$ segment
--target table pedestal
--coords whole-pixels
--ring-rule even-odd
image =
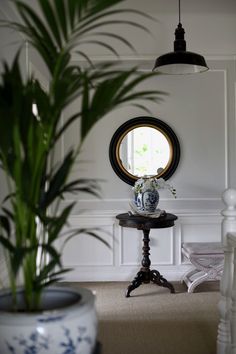
[[[159,229],[173,227],[174,225],[174,221],[177,220],[177,216],[173,214],[166,213],[157,218],[146,217],[138,215],[131,215],[127,213],[116,215],[116,217],[119,221],[119,225],[123,227],[129,227],[138,229],[143,231],[143,246],[142,250],[143,252],[142,267],[128,287],[126,293],[126,297],[130,297],[130,292],[137,288],[143,283],[148,283],[152,282],[160,286],[165,287],[169,289],[171,293],[175,293],[175,290],[172,284],[167,281],[157,270],[150,270],[151,262],[149,256],[150,255],[149,250],[150,252],[149,241],[150,243],[149,234],[151,229]]]
[[[143,249],[142,247],[143,253],[142,266],[140,270],[134,279],[128,287],[126,293],[126,297],[130,297],[130,292],[139,287],[142,283],[148,283],[152,282],[160,286],[164,287],[169,288],[171,293],[175,293],[175,290],[172,284],[167,281],[157,270],[150,270],[151,261],[149,257],[150,253],[149,254],[150,249],[149,245],[150,239],[149,237],[150,229],[143,229],[142,228],[144,237],[143,240]]]

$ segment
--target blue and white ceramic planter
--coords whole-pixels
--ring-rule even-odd
[[[135,203],[138,209],[142,211],[153,212],[156,210],[159,200],[159,194],[157,190],[146,190],[145,192],[141,192],[136,195],[136,198]]]
[[[44,290],[42,304],[44,311],[36,313],[14,312],[8,312],[11,305],[11,296],[10,292],[4,291],[0,291],[0,354],[92,354],[96,342],[97,328],[97,319],[94,302],[94,296],[91,291],[81,288],[77,290],[61,287],[53,287]],[[22,290],[18,290],[18,297],[23,307],[23,301]]]

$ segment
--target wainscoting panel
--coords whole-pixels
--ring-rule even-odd
[[[113,219],[109,219],[97,217],[92,218],[90,217],[84,217],[80,216],[70,216],[68,228],[63,230],[63,233],[74,230],[78,230],[78,232],[65,246],[63,250],[63,255],[62,259],[63,263],[66,267],[76,267],[93,266],[91,267],[100,266],[114,266],[114,228],[115,228]],[[92,235],[95,234],[107,243],[105,244]],[[58,247],[63,247],[63,236],[58,244]],[[87,229],[87,233],[82,230]]]
[[[103,243],[91,236],[83,232],[80,235],[76,236],[71,240],[66,245],[63,252],[63,263],[70,267],[73,266],[88,266],[86,265],[95,266],[99,265],[104,266],[111,266],[114,264],[113,249],[113,242],[111,242],[113,231],[113,225],[103,225],[102,228],[103,231],[93,231],[106,241],[106,242],[110,244],[112,248],[110,249]]]
[[[122,226],[120,236],[121,234],[120,243],[120,265],[123,266],[135,266],[140,265],[141,259],[142,242],[143,234],[141,230],[139,230],[131,228],[123,228]]]
[[[182,229],[181,233],[182,237],[182,242],[215,242],[220,241],[220,232],[219,225],[215,224],[204,224],[200,223],[202,224],[182,224]]]
[[[151,261],[153,266],[155,265],[159,266],[160,265],[172,265],[173,263],[173,247],[174,233],[174,229],[172,226],[171,228],[161,229],[154,229],[150,231],[150,243]]]
[[[104,244],[89,236],[83,234],[72,239],[65,248],[63,254],[63,260],[64,266],[72,268],[74,270],[66,275],[66,280],[71,281],[124,281],[131,280],[140,268],[140,263],[142,259],[142,231],[131,228],[124,228],[119,226],[115,217],[118,212],[114,210],[103,214],[94,214],[90,216],[75,215],[70,218],[70,228],[83,227],[92,229],[95,227],[99,229],[99,235],[105,239],[112,247],[108,249]],[[154,229],[150,231],[150,256],[152,264],[151,267],[157,269],[166,277],[170,280],[179,280],[183,273],[191,266],[183,260],[181,254],[181,246],[182,242],[207,242],[220,241],[220,226],[221,218],[220,213],[215,215],[209,214],[201,215],[199,210],[192,214],[181,211],[173,212],[179,216],[174,227],[163,229]]]
[[[173,264],[173,228],[166,229],[154,229],[150,231],[150,258],[153,265],[169,265]],[[120,247],[121,255],[121,261],[120,265],[125,266],[135,266],[139,267],[141,263],[142,257],[142,246],[143,232],[140,230],[129,228],[122,228],[121,235]]]
[[[221,242],[221,217],[217,216],[213,217],[208,215],[200,217],[196,216],[191,218],[182,218],[180,224],[179,242],[178,249],[180,264],[186,264],[190,263],[185,261],[187,260],[181,255],[181,247],[182,243],[187,242]]]

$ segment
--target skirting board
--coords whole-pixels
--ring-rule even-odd
[[[75,282],[80,281],[86,282],[87,281],[131,281],[139,270],[138,266],[134,268],[128,267],[120,267],[116,269],[113,268],[111,269],[104,267],[98,267],[92,270],[87,267],[84,269],[75,269],[71,272],[67,273],[63,281],[71,281]],[[179,281],[187,270],[191,269],[191,265],[181,265],[179,266],[165,266],[151,267],[151,269],[155,269],[159,271],[161,275],[162,275],[170,281]]]

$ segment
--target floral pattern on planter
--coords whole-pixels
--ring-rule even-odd
[[[64,333],[66,338],[66,342],[61,342],[60,345],[64,348],[62,354],[76,354],[78,353],[77,349],[78,350],[81,343],[81,342],[85,342],[88,344],[86,345],[92,346],[92,341],[90,337],[86,334],[87,331],[85,327],[78,327],[78,330],[79,334],[75,342],[73,340],[71,337],[70,330],[66,328],[64,328]]]
[[[0,354],[91,354],[96,343],[97,325],[97,318],[95,306],[95,298],[90,290],[83,288],[74,289],[65,287],[49,287],[43,290],[42,305],[43,310],[39,313],[20,311],[15,313],[10,311],[3,311],[8,309],[12,299],[10,291],[0,291]],[[19,302],[22,297],[23,291],[19,289],[17,294]]]
[[[24,338],[24,336],[17,336],[13,337],[12,342],[6,342],[9,354],[38,354],[47,353],[54,354],[54,350],[52,353],[52,339],[50,340],[48,336],[44,336],[40,334],[36,331],[33,331],[28,338]],[[80,353],[80,347],[82,342],[86,343],[87,347],[92,347],[93,343],[92,339],[87,333],[87,327],[77,327],[78,333],[77,338],[73,338],[70,329],[65,327],[61,327],[63,331],[64,335],[63,340],[59,343],[58,347],[57,354],[76,354]]]
[[[6,343],[9,351],[9,353],[14,354],[22,353],[23,354],[38,354],[43,351],[41,350],[43,349],[47,351],[50,350],[48,337],[46,336],[40,335],[37,331],[33,331],[30,336],[26,339],[24,336],[14,337],[13,338],[11,343],[8,342]]]

